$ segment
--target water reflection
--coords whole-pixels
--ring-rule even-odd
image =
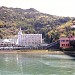
[[[75,75],[75,71],[74,73],[75,69],[75,62],[72,60],[73,58],[66,55],[58,55],[44,54],[45,55],[41,54],[36,54],[38,55],[34,54],[0,54],[0,75]]]

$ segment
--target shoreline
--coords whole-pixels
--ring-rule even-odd
[[[30,54],[28,53],[33,54],[65,54],[63,52],[59,51],[54,51],[42,50],[0,50],[0,54],[6,53],[9,54],[9,53],[12,54],[10,53],[18,54],[23,53]]]

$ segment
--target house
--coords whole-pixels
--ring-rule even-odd
[[[60,48],[63,48],[64,49],[72,47],[70,44],[70,40],[71,41],[75,40],[75,36],[74,38],[73,34],[70,34],[67,38],[66,36],[62,36],[59,38],[60,42]]]
[[[16,45],[16,43],[17,40],[16,39],[0,39],[0,47],[5,47],[9,46],[7,47],[14,46]]]

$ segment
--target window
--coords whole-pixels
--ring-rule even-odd
[[[66,46],[70,46],[70,44],[66,44]]]
[[[72,36],[71,37],[72,39]]]
[[[27,43],[30,44],[30,42]]]
[[[61,40],[61,42],[65,42],[65,40]]]
[[[26,42],[25,43],[26,45]]]
[[[31,43],[34,44],[34,42]]]
[[[62,45],[63,47],[63,44]]]
[[[69,40],[66,40],[67,43]]]
[[[68,44],[65,45],[68,46]]]
[[[62,44],[62,46],[65,46],[65,44]]]
[[[67,45],[70,46],[70,44]]]
[[[37,42],[34,43],[37,44]]]

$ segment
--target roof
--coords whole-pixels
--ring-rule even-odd
[[[0,39],[0,42],[12,42],[17,41],[17,39]]]
[[[4,39],[3,42],[11,42],[7,39]]]

